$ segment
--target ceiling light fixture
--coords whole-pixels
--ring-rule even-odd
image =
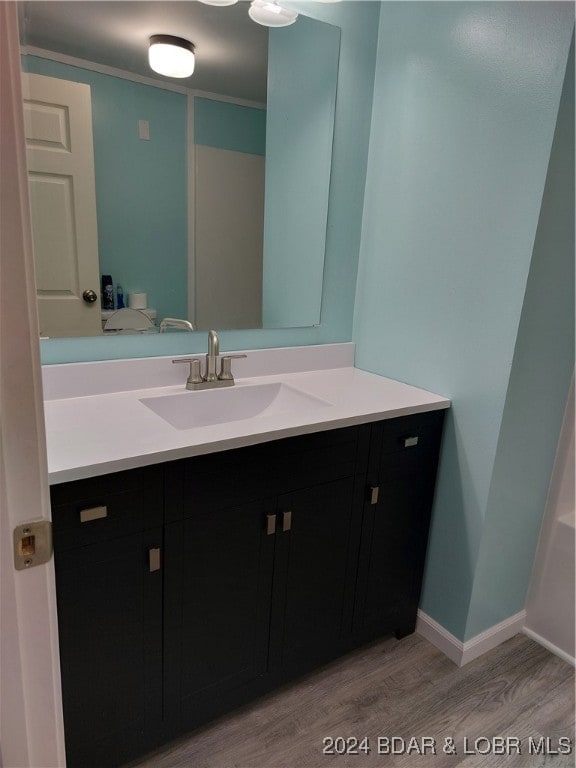
[[[298,16],[298,12],[281,7],[278,3],[273,0],[252,0],[248,13],[251,19],[257,23],[269,27],[281,27],[290,25],[294,23]]]
[[[149,40],[149,65],[156,72],[167,77],[182,78],[190,77],[194,70],[195,61],[194,46],[190,41],[176,36],[159,34],[151,36]]]
[[[198,0],[204,4],[215,6],[227,6],[235,4],[239,1],[237,0]]]

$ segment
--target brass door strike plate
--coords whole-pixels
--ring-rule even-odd
[[[13,536],[14,552],[14,565],[16,570],[24,570],[48,562],[52,555],[52,521],[44,520],[20,525],[15,528]]]

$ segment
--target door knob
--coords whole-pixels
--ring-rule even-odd
[[[96,292],[90,289],[88,289],[83,292],[82,296],[85,302],[89,303],[93,303],[97,300],[97,296]]]

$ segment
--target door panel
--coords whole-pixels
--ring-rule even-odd
[[[23,74],[24,111],[37,293],[41,334],[48,336],[84,336],[101,334],[101,310],[99,301],[89,304],[82,299],[82,292],[88,289],[100,294],[93,149],[91,95],[88,85],[37,75]]]
[[[444,412],[426,414],[397,418],[374,426],[362,530],[353,631],[359,641],[368,641],[391,632],[401,636],[414,631],[420,594],[433,499]],[[371,503],[372,487],[377,488],[377,503]]]
[[[166,526],[166,581],[165,604],[166,641],[165,652],[167,713],[188,728],[205,719],[229,696],[265,674],[267,667],[269,619],[274,549],[274,536],[266,536],[266,512],[273,504],[261,501],[217,510],[200,508],[180,522]]]
[[[235,328],[258,328],[262,326],[262,251],[264,204],[264,156],[205,146],[196,145],[195,230],[195,286],[191,296],[195,295],[194,317],[196,328],[202,330],[214,327]]]
[[[157,529],[91,545],[56,552],[55,559],[64,716],[68,767],[96,768],[121,764],[144,750],[148,732],[159,725],[161,715],[161,690],[157,685],[161,662],[162,570],[149,572],[148,550],[162,547],[162,529]]]
[[[362,624],[363,630],[374,636],[393,631],[404,633],[414,626],[420,591],[420,583],[427,539],[436,468],[433,454],[422,454],[389,459],[382,475],[378,503],[368,511],[373,516],[372,531],[367,565],[366,588],[363,607]]]
[[[336,656],[341,648],[347,588],[347,574],[352,523],[354,478],[350,477],[281,496],[278,503],[278,545],[271,647],[276,647],[273,665],[288,673],[296,673],[320,664]],[[283,531],[286,512],[291,512],[290,530]]]

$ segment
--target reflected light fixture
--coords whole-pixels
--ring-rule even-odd
[[[182,78],[190,77],[194,70],[195,61],[194,46],[190,41],[176,36],[159,34],[151,36],[149,40],[149,65],[156,72],[167,77]]]
[[[269,27],[281,27],[290,25],[294,23],[298,16],[298,12],[281,7],[275,0],[252,0],[248,13],[251,19],[257,23]]]

